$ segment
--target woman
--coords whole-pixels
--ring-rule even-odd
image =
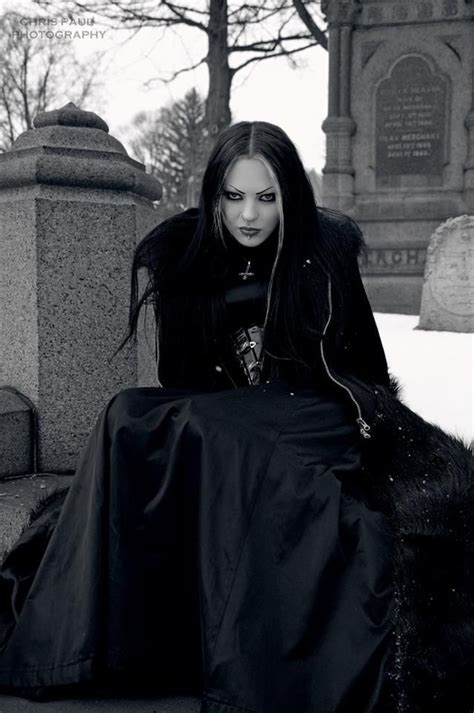
[[[263,122],[242,122],[224,131],[218,139],[204,176],[200,206],[161,223],[137,248],[133,269],[129,337],[135,337],[142,308],[152,303],[156,316],[160,388],[131,389],[116,396],[98,419],[61,512],[52,504],[30,527],[3,565],[0,588],[4,621],[0,684],[17,688],[60,687],[82,682],[126,679],[144,687],[151,681],[157,690],[202,692],[201,713],[310,713],[362,713],[398,711],[468,711],[472,705],[473,617],[467,586],[473,582],[468,558],[473,540],[467,498],[472,498],[468,454],[463,445],[422,421],[395,399],[379,337],[356,265],[362,242],[358,227],[347,218],[317,208],[296,149],[280,128]],[[148,277],[142,294],[138,295],[138,272],[145,267]]]

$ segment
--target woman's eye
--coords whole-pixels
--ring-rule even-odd
[[[224,191],[224,195],[227,199],[232,201],[236,201],[241,199],[241,195],[238,193],[230,191]]]
[[[275,193],[265,193],[267,194],[263,194],[259,197],[261,201],[266,202],[274,202],[275,200]]]

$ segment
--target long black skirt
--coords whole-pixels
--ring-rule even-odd
[[[156,388],[131,389],[118,394],[101,414],[93,430],[60,513],[48,511],[28,528],[3,564],[0,579],[0,685],[21,688],[57,686],[114,678],[152,685],[158,691],[195,692],[202,695],[202,713],[291,713],[368,713],[381,707],[392,643],[391,535],[385,518],[366,504],[361,475],[360,437],[348,406],[332,397],[277,384],[203,394]]]

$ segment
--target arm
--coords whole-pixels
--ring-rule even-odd
[[[347,317],[347,323],[342,347],[345,361],[352,372],[361,379],[383,385],[389,385],[388,367],[383,347],[373,313],[360,274],[356,258],[352,270],[351,295]]]

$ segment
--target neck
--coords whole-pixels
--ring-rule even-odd
[[[231,268],[231,272],[239,274],[250,271],[254,273],[256,277],[267,277],[270,273],[276,256],[278,239],[278,230],[275,230],[261,245],[254,247],[248,247],[239,243],[227,232],[225,236],[225,240],[228,250],[229,261]],[[248,263],[251,265],[247,271]]]

